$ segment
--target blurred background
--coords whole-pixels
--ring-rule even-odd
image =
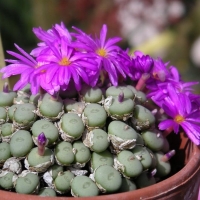
[[[165,62],[170,61],[170,65],[176,66],[179,70],[182,76],[185,81],[200,81],[200,0],[19,0],[0,0],[0,30],[3,49],[0,50],[0,56],[9,57],[5,50],[11,50],[15,51],[14,43],[16,43],[28,52],[35,48],[38,41],[32,31],[32,27],[41,27],[46,30],[51,28],[53,24],[63,22],[70,31],[73,25],[88,33],[98,34],[103,24],[107,24],[108,28],[108,37],[120,36],[124,39],[118,44],[125,49],[129,47],[130,51],[139,50],[154,57],[161,57]],[[196,92],[200,93],[200,86],[195,87]],[[0,62],[1,68],[4,64],[2,58]]]

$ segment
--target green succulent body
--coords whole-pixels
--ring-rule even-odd
[[[25,130],[20,130],[16,132],[15,133],[12,137],[10,143],[10,149],[12,156],[17,157],[23,157],[27,155],[31,150],[33,146],[33,141],[30,132]]]
[[[7,93],[3,92],[0,92],[0,106],[4,107],[9,106],[11,106],[13,103],[14,98],[17,97],[17,93],[12,91]]]
[[[17,193],[26,194],[31,194],[35,192],[37,188],[37,187],[39,184],[39,179],[38,175],[31,173],[27,173],[25,176],[21,177],[20,177],[16,180],[16,184],[15,188]]]
[[[6,143],[8,142],[3,142],[1,143],[0,144],[0,165],[4,163],[7,159],[11,157],[10,144]]]
[[[81,175],[83,176],[77,176],[72,180],[71,185],[71,189],[73,196],[78,197],[82,197],[97,196],[99,193],[98,187],[96,185],[89,177],[85,176]]]
[[[0,177],[0,186],[5,189],[8,190],[13,188],[14,187],[12,179],[14,175],[14,173],[13,172],[9,172],[4,175],[5,176]]]
[[[128,87],[124,86],[120,86],[114,87],[116,86],[113,86],[109,87],[106,91],[106,97],[111,96],[116,97],[117,95],[117,98],[122,91],[124,94],[124,98],[128,98],[132,99],[134,98],[134,94]]]
[[[171,167],[169,162],[163,162],[162,158],[170,149],[167,139],[159,132],[154,129],[156,119],[150,110],[145,107],[146,98],[145,94],[129,85],[111,86],[103,90],[102,88],[85,85],[79,92],[73,92],[65,95],[64,91],[56,97],[47,93],[34,95],[30,95],[30,86],[13,94],[12,99],[12,103],[5,104],[1,103],[1,96],[9,95],[0,93],[0,166],[4,172],[6,167],[11,171],[5,175],[0,170],[0,187],[6,190],[14,189],[17,193],[30,194],[36,194],[40,196],[58,196],[63,195],[78,197],[96,196],[103,193],[113,193],[129,191],[148,186],[156,183],[156,178],[148,176],[151,171],[156,168],[157,172],[155,176],[163,178],[170,173]],[[15,163],[10,166],[5,167],[9,160],[14,158]],[[107,106],[107,99],[111,100],[109,106]],[[46,138],[39,139],[42,134]],[[19,164],[19,169],[14,167]],[[66,92],[70,92],[67,88]]]

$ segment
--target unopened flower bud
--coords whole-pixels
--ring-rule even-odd
[[[118,100],[121,104],[123,102],[124,98],[124,92],[123,91],[121,92],[120,93],[118,97]]]
[[[5,82],[3,87],[3,91],[4,93],[8,93],[9,91],[8,84],[9,83]]]
[[[148,172],[150,173],[149,174],[148,173],[149,177],[154,177],[157,172],[157,169],[156,168],[154,169]]]
[[[156,115],[158,112],[158,110],[156,109],[154,109],[150,112],[154,115]]]
[[[164,155],[161,159],[163,162],[166,162],[170,160],[175,154],[175,150],[172,150],[170,151]]]
[[[38,149],[38,153],[41,157],[42,156],[44,155],[45,147],[47,143],[47,139],[44,133],[43,132],[39,134],[37,140]]]

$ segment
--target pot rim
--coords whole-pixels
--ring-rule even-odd
[[[109,194],[92,197],[78,197],[78,199],[83,200],[95,199],[96,200],[101,200],[105,199],[108,200],[121,199],[119,200],[127,199],[127,195],[129,198],[134,197],[134,199],[157,199],[163,197],[170,191],[177,190],[177,188],[182,187],[189,181],[199,174],[200,174],[200,146],[197,146],[193,144],[191,146],[193,150],[188,162],[187,163],[182,169],[175,174],[168,178],[160,182],[150,186],[132,191],[120,193],[113,194]],[[1,200],[9,200],[13,199],[18,200],[40,200],[38,199],[45,200],[70,200],[75,199],[77,198],[71,197],[42,197],[34,195],[20,194],[13,192],[6,191],[2,190],[0,190],[0,192]],[[197,184],[198,188],[200,187]],[[179,178],[182,177],[181,179]]]

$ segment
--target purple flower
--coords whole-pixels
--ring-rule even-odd
[[[6,61],[10,63],[11,63],[0,70],[1,73],[3,73],[3,78],[7,78],[13,75],[21,75],[20,78],[14,86],[13,90],[15,91],[21,89],[30,83],[31,85],[31,90],[32,94],[37,94],[39,90],[40,86],[41,87],[45,90],[54,90],[52,85],[51,84],[47,84],[43,82],[43,78],[44,72],[39,75],[34,77],[33,75],[35,70],[41,66],[43,64],[38,62],[32,57],[17,45],[15,43],[15,47],[19,50],[21,54],[16,53],[11,51],[7,51],[9,54],[17,58],[17,60],[7,59]]]
[[[190,82],[185,82],[182,80],[180,75],[176,67],[172,66],[169,67],[169,72],[170,72],[169,74],[166,82],[170,82],[174,86],[177,91],[178,92],[183,93],[187,93],[187,95],[188,95],[192,94],[193,90],[194,89],[190,86],[192,86],[200,83],[196,81]]]
[[[154,61],[153,60],[149,55],[145,55],[141,52],[138,51],[134,52],[134,54],[135,55],[132,59],[132,65],[130,66],[130,70],[132,75],[132,79],[135,80],[139,80],[141,78],[142,74],[150,73],[152,69]]]
[[[25,85],[29,83],[29,79],[31,72],[32,74],[34,70],[37,65],[37,62],[27,53],[17,45],[15,43],[15,47],[19,50],[22,55],[19,54],[11,51],[7,51],[9,54],[17,58],[19,60],[15,60],[7,59],[6,61],[13,64],[11,64],[2,68],[0,72],[3,73],[3,78],[7,78],[13,75],[19,75],[20,73],[21,77],[20,79],[17,83],[14,88],[16,90],[23,88]]]
[[[46,31],[41,28],[42,27],[37,28],[33,28],[33,31],[37,38],[41,40],[43,42],[38,43],[38,47],[32,50],[30,54],[34,56],[35,57],[39,56],[40,54],[45,52],[49,50],[47,43],[52,42],[58,42],[59,45],[61,37],[65,37],[66,40],[69,44],[72,40],[72,37],[69,32],[67,28],[65,26],[63,22],[61,22],[61,25],[57,24],[56,24],[50,29]]]
[[[59,46],[57,42],[46,42],[48,46],[48,51],[38,56],[37,59],[40,62],[47,62],[47,64],[45,64],[39,68],[34,71],[35,76],[36,75],[42,71],[46,72],[45,73],[45,77],[44,81],[48,84],[52,83],[51,84],[56,87],[56,86],[60,88],[67,88],[70,80],[72,79],[74,82],[75,86],[78,91],[81,89],[82,81],[83,81],[88,84],[90,84],[89,82],[88,75],[85,70],[95,71],[96,69],[96,63],[93,58],[89,53],[80,52],[76,50],[76,49],[68,45],[68,42],[65,37],[61,37]]]
[[[163,120],[163,121],[159,123],[159,129],[161,130],[165,130],[169,128],[173,128],[174,132],[178,134],[180,127],[182,127],[185,132],[188,136],[196,145],[200,145],[200,110],[193,110],[192,107],[191,101],[188,96],[184,93],[177,93],[174,88],[170,85],[168,85],[168,92],[169,96],[165,98],[162,104],[162,108],[165,112],[171,119]]]
[[[193,89],[191,86],[192,86],[199,83],[197,82],[185,82],[181,80],[180,75],[178,71],[174,66],[170,66],[169,69],[169,73],[165,81],[163,82],[158,80],[153,83],[155,84],[149,84],[148,86],[149,92],[147,96],[153,99],[154,102],[158,105],[162,105],[162,101],[167,95],[168,97],[168,86],[169,84],[173,85],[173,86],[177,93],[184,93],[189,96],[190,99],[194,101],[197,101],[195,100],[199,98],[197,96],[192,93]]]
[[[92,81],[92,85],[96,85],[97,82],[101,71],[105,71],[108,74],[110,82],[112,83],[112,85],[116,86],[118,85],[118,81],[119,75],[125,78],[127,74],[130,74],[129,69],[128,63],[130,59],[129,56],[118,46],[114,44],[118,42],[122,39],[118,37],[109,38],[111,39],[106,40],[107,31],[107,27],[108,26],[104,25],[103,26],[100,33],[100,39],[96,38],[94,39],[80,30],[80,29],[73,27],[78,33],[73,33],[72,35],[76,37],[77,40],[74,45],[77,48],[92,54],[94,56],[97,63],[98,69],[99,69],[95,76],[95,78],[93,77]]]
[[[154,59],[154,65],[151,72],[152,75],[152,79],[153,78],[160,81],[164,82],[168,77],[170,73],[168,69],[167,70],[167,66],[169,63],[170,62],[164,63],[161,58],[157,58],[159,59]]]

